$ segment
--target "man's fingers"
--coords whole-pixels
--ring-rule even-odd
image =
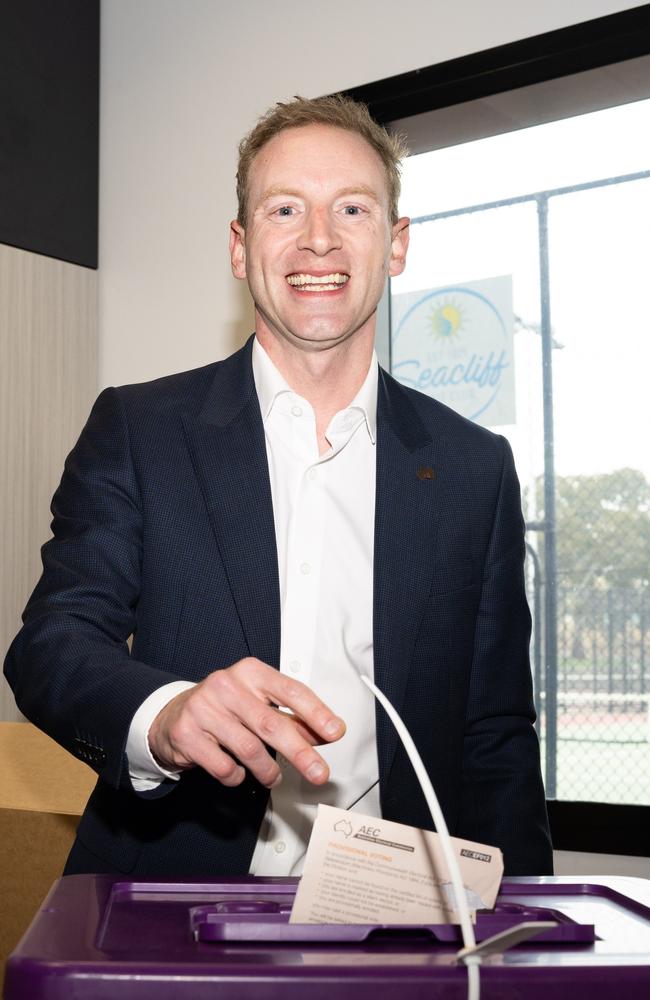
[[[245,769],[218,745],[215,739],[201,728],[195,717],[197,713],[193,702],[183,705],[188,699],[181,695],[175,705],[169,702],[169,713],[171,717],[165,726],[165,716],[161,712],[155,721],[158,732],[158,740],[154,748],[152,744],[152,727],[149,734],[150,746],[160,764],[166,768],[182,769],[196,765],[201,766],[223,784],[229,786],[241,784],[245,777]]]
[[[254,699],[255,704],[245,706],[252,712],[251,716],[243,715],[244,725],[259,733],[261,739],[267,744],[271,746],[290,762],[306,779],[315,784],[324,784],[329,778],[329,767],[321,756],[313,747],[311,735],[307,738],[299,729],[293,716],[265,705]]]
[[[230,786],[240,784],[245,775],[244,768],[248,768],[262,784],[272,788],[280,775],[280,770],[259,737],[213,699],[207,699],[198,686],[192,691],[179,695],[175,705],[169,704],[169,717],[165,720],[163,711],[156,722],[159,727],[163,721],[164,741],[158,739],[156,755],[163,765],[185,768],[190,762],[202,767],[224,784]],[[244,689],[241,694],[241,700],[255,706],[262,704]],[[265,710],[274,715],[273,710],[264,705]],[[154,726],[150,732],[150,744]]]
[[[197,741],[195,757],[195,762],[214,777],[222,784],[229,787],[235,787],[244,781],[246,774],[245,769],[208,736],[204,736],[201,740]]]
[[[237,708],[237,719],[219,711],[214,733],[219,743],[230,751],[264,786],[271,787],[281,778],[280,769],[265,747],[270,746],[285,758],[310,782],[321,785],[329,778],[329,767],[313,746],[314,735],[307,727],[307,736],[303,726],[299,728],[293,715],[279,711],[243,687],[238,693]]]
[[[304,740],[312,746],[316,746],[323,745],[325,741],[318,733],[316,733],[308,726],[296,715],[290,712],[283,712],[282,714],[291,721],[299,734]]]
[[[238,720],[223,717],[220,721],[218,741],[222,748],[230,752],[265,787],[271,788],[281,780],[281,772],[279,767],[260,738]]]
[[[265,787],[273,787],[281,778],[280,769],[266,747],[271,746],[313,784],[323,784],[329,779],[329,767],[313,746],[339,739],[345,733],[345,724],[305,685],[284,675],[258,660],[247,658],[227,669],[216,671],[191,690],[176,696],[159,713],[148,732],[151,750],[162,765],[181,768],[198,764],[226,786],[241,784],[247,768]],[[288,712],[277,710],[276,705],[286,708]]]
[[[309,687],[270,668],[266,668],[262,674],[260,688],[268,700],[281,707],[288,709],[301,720],[303,724],[324,742],[339,740],[345,734],[345,724]]]

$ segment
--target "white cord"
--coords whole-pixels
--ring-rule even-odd
[[[480,1000],[480,965],[481,959],[479,955],[468,955],[463,960],[467,968],[468,976],[468,1000]]]
[[[387,713],[394,725],[405,748],[420,784],[436,828],[451,879],[457,914],[459,918],[464,947],[472,949],[476,947],[475,937],[466,895],[459,868],[446,823],[435,792],[418,751],[407,728],[391,703],[386,697],[366,675],[360,675],[362,681],[370,689]],[[479,1000],[480,989],[479,974],[480,956],[467,955],[463,960],[468,968],[468,1000]]]

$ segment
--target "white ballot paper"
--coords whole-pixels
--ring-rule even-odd
[[[428,831],[320,804],[318,809],[290,919],[290,923],[338,923],[421,924],[458,923],[451,881],[438,835]],[[451,837],[473,919],[476,910],[494,907],[503,872],[503,859],[500,849]]]

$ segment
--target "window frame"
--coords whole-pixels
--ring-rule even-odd
[[[639,7],[513,42],[349,89],[345,93],[354,99],[366,103],[373,117],[384,126],[399,119],[494,95],[499,93],[622,62],[629,59],[650,54],[650,3]]]

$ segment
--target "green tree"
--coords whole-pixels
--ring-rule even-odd
[[[559,582],[581,588],[606,584],[615,587],[640,587],[650,579],[650,484],[640,470],[623,468],[607,474],[556,477],[557,565]],[[539,508],[543,506],[543,483],[538,481]]]

